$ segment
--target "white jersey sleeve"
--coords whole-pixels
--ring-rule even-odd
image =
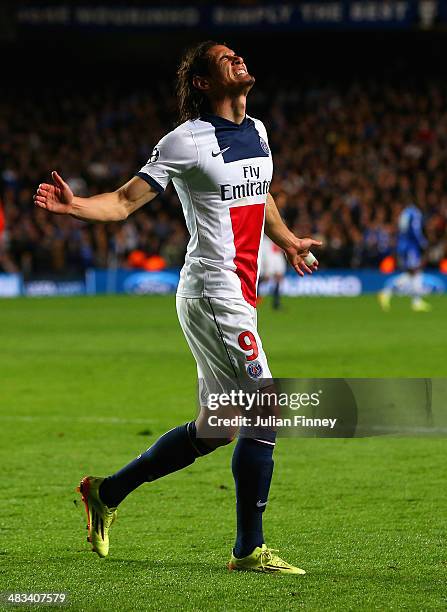
[[[198,162],[198,150],[192,132],[183,124],[166,135],[162,138],[153,150],[150,158],[137,174],[137,175],[148,183],[159,192],[164,191],[172,178],[178,178],[197,166]]]

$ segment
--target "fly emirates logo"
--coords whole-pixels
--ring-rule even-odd
[[[243,181],[239,184],[221,184],[220,187],[221,199],[224,201],[239,199],[246,197],[251,197],[257,195],[267,194],[269,191],[270,181],[266,180],[260,180],[260,166],[243,166]]]

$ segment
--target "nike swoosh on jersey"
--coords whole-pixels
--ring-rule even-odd
[[[230,146],[227,147],[221,150],[216,153],[212,151],[212,156],[215,157],[219,156],[220,155],[227,151],[230,147]]]
[[[268,502],[262,502],[259,500],[256,504],[256,506],[260,508],[266,506]]]

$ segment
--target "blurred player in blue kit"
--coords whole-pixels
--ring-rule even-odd
[[[412,309],[417,312],[428,312],[432,307],[422,298],[424,294],[423,271],[423,255],[428,243],[424,235],[423,229],[424,223],[422,211],[411,201],[403,209],[399,217],[398,224],[397,257],[399,267],[403,272],[388,281],[378,296],[379,302],[384,311],[388,311],[391,306],[391,299],[394,294],[411,296]]]

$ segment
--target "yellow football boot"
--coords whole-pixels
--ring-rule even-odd
[[[99,496],[99,488],[104,479],[97,477],[87,476],[82,479],[77,491],[81,494],[81,498],[84,503],[87,516],[88,540],[92,545],[92,551],[96,552],[100,557],[107,557],[109,550],[109,530],[114,521],[116,520],[117,512],[116,508],[110,508],[103,503]]]
[[[389,312],[391,305],[391,296],[388,292],[382,291],[377,294],[377,297],[382,310],[385,312]]]
[[[267,548],[265,544],[260,547],[256,547],[253,552],[249,555],[240,559],[236,558],[233,553],[227,567],[229,570],[250,571],[280,574],[289,574],[302,575],[306,574],[305,570],[292,566],[275,554],[275,550]]]

